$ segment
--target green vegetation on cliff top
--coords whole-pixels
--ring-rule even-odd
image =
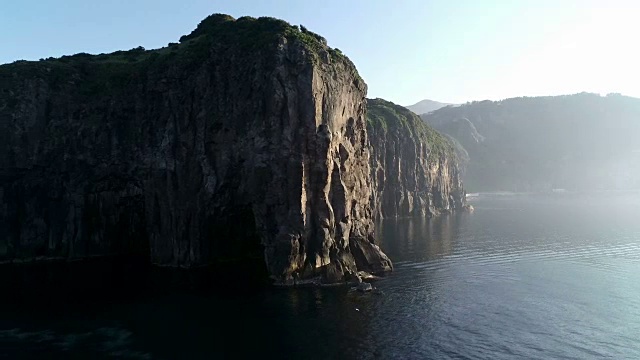
[[[191,33],[180,38],[180,43],[171,43],[166,47],[153,50],[146,50],[142,47],[106,54],[92,55],[84,53],[56,58],[49,58],[38,61],[26,61],[22,60],[0,66],[0,85],[7,91],[0,91],[0,108],[17,103],[17,99],[12,99],[8,90],[15,87],[15,81],[37,78],[46,80],[52,88],[70,85],[77,85],[76,90],[81,94],[92,96],[124,89],[128,83],[145,73],[162,70],[172,65],[178,64],[184,68],[197,68],[208,58],[213,51],[234,47],[254,56],[267,56],[277,45],[282,38],[302,43],[312,53],[312,60],[315,64],[320,56],[345,63],[358,79],[364,84],[353,64],[340,50],[328,47],[325,39],[301,26],[294,26],[282,20],[269,17],[254,18],[250,17],[242,17],[237,20],[228,15],[214,14],[204,19]]]
[[[443,156],[449,157],[453,159],[457,159],[454,149],[453,144],[444,136],[423,121],[420,117],[404,107],[385,100],[377,98],[378,99],[367,99],[367,120],[369,125],[374,131],[388,133],[393,131],[400,134],[407,133],[412,137],[427,143],[430,149],[429,156],[429,160],[434,160]]]

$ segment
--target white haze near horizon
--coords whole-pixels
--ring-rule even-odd
[[[637,45],[637,37],[640,32],[639,12],[618,9],[596,8],[580,22],[568,25],[562,32],[549,37],[547,41],[534,47],[518,57],[514,63],[506,67],[505,72],[487,91],[487,99],[497,100],[504,98],[506,94],[518,94],[525,84],[528,96],[554,95],[575,93],[584,91],[598,93],[602,95],[609,93],[620,93],[631,96],[640,97],[640,72],[638,68],[640,61],[640,52]]]
[[[530,15],[522,14],[510,20],[514,34],[510,35],[511,41],[487,38],[487,52],[495,52],[502,55],[501,59],[488,56],[484,53],[470,53],[468,58],[449,70],[458,70],[454,73],[442,71],[431,78],[434,83],[445,84],[438,89],[428,89],[429,93],[419,93],[418,88],[404,105],[414,104],[425,98],[441,102],[461,104],[469,101],[486,100],[501,100],[514,97],[560,95],[588,92],[600,94],[617,93],[640,98],[640,50],[637,45],[637,37],[640,32],[640,3],[613,1],[608,3],[584,1],[582,6],[573,7],[550,6],[541,11],[538,7]],[[451,76],[451,84],[436,78]],[[520,37],[523,44],[513,45]]]

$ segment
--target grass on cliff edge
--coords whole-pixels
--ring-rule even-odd
[[[430,149],[429,156],[429,161],[434,161],[443,156],[448,157],[457,161],[457,157],[452,143],[444,136],[423,121],[420,117],[409,110],[403,107],[383,99],[367,99],[367,120],[369,125],[376,131],[381,131],[386,134],[390,132],[406,133],[427,143]]]
[[[279,40],[283,37],[290,41],[298,40],[309,50],[315,64],[324,51],[331,60],[346,63],[346,68],[352,70],[356,78],[364,84],[353,64],[340,50],[329,47],[325,39],[301,26],[293,26],[285,21],[269,17],[243,17],[236,19],[228,15],[220,14],[213,14],[202,20],[195,30],[180,38],[180,43],[170,43],[167,47],[151,50],[139,47],[126,51],[118,51],[107,54],[92,55],[84,53],[56,58],[52,57],[38,61],[28,61],[20,60],[10,64],[0,65],[0,109],[15,106],[18,101],[10,90],[19,80],[39,78],[45,80],[54,88],[72,86],[81,94],[92,96],[109,93],[123,89],[137,78],[150,71],[165,69],[173,64],[179,64],[187,69],[199,67],[209,56],[214,46],[229,47],[236,47],[256,56],[267,56],[269,50],[274,49]]]

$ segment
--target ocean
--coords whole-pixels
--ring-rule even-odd
[[[555,193],[546,195],[522,194],[482,194],[469,200],[476,211],[424,219],[384,220],[378,224],[377,233],[381,246],[394,262],[395,271],[374,283],[376,291],[362,294],[346,286],[323,288],[274,288],[248,285],[222,286],[216,275],[196,276],[143,270],[135,265],[102,263],[81,270],[67,267],[57,272],[45,266],[35,269],[0,269],[0,279],[6,286],[0,297],[0,358],[21,359],[60,358],[187,359],[255,357],[297,359],[640,359],[640,193],[611,192],[587,194]]]

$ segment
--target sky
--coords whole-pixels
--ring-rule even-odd
[[[8,63],[19,59],[32,60],[84,52],[98,54],[142,46],[149,49],[162,47],[191,32],[203,18],[213,13],[225,13],[234,16],[271,16],[302,25],[326,38],[330,46],[339,48],[353,61],[368,85],[368,97],[380,97],[402,105],[410,105],[424,99],[453,103],[490,99],[497,100],[513,97],[570,94],[584,91],[604,94],[615,92],[640,98],[640,2],[633,0],[517,0],[387,0],[180,0],[120,0],[98,1],[76,0],[0,0],[0,63]]]

